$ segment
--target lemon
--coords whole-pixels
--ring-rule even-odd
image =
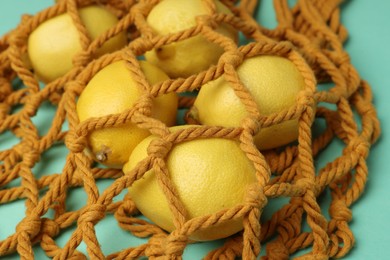
[[[73,66],[72,61],[74,56],[82,50],[79,33],[76,28],[70,16],[65,13],[50,19],[39,25],[31,34],[28,39],[28,54],[33,68],[38,78],[47,83],[66,74]],[[117,17],[105,8],[94,5],[79,9],[79,12],[82,22],[85,26],[91,39],[94,39],[115,25],[118,21]],[[119,49],[123,47],[127,44],[126,32],[122,32],[117,35],[106,42],[102,47],[97,50],[97,57],[102,55]]]
[[[211,65],[216,63],[223,52],[223,48],[216,44],[208,41],[201,35],[197,35],[188,39],[166,45],[145,53],[146,60],[156,65],[164,70],[171,78],[186,77],[206,69]],[[202,15],[207,15],[208,12],[204,1],[194,0],[164,0],[157,4],[151,11],[147,17],[147,22],[154,31],[160,35],[165,35],[178,32],[187,29],[196,25],[196,17]],[[215,28],[217,32],[237,41],[237,33],[230,25],[223,24]],[[231,14],[231,11],[224,5],[218,1],[214,1],[219,13]]]
[[[293,63],[286,58],[276,56],[262,55],[246,59],[237,69],[238,74],[242,82],[252,95],[259,108],[260,114],[267,115],[279,112],[290,107],[295,104],[297,95],[305,86],[303,77]],[[207,125],[213,125],[230,127],[235,126],[239,126],[243,118],[247,117],[247,112],[242,102],[236,95],[232,87],[225,80],[223,76],[215,80],[205,84],[200,90],[189,115],[202,124]],[[254,138],[254,142],[258,148],[264,150],[279,147],[292,142],[298,138],[298,120],[294,119],[283,122],[266,128],[262,128]]]
[[[208,215],[243,203],[249,185],[253,185],[256,181],[254,166],[241,149],[237,141],[218,138],[208,138],[206,139],[196,139],[175,145],[167,155],[166,162],[170,178],[190,218]],[[158,183],[153,169],[145,173],[143,177],[135,182],[129,189],[131,197],[142,214],[162,228],[170,232],[175,229],[172,218],[173,218],[166,199]],[[242,219],[235,219],[203,230],[199,230],[193,233],[189,238],[199,241],[204,241],[224,238],[242,230]],[[136,147],[122,170],[127,174],[136,164],[147,156],[148,144],[157,137],[149,136]],[[181,126],[171,127],[172,132],[190,126]]]
[[[99,117],[122,112],[127,109],[131,108],[143,93],[137,85],[126,65],[125,61],[118,61],[107,66],[97,73],[89,82],[81,94],[77,102],[77,112],[81,122],[93,117]],[[109,127],[91,132],[88,137],[89,153],[98,161],[110,167],[121,168],[128,159],[132,151],[137,144],[150,134],[149,130],[142,129],[131,123],[118,127]],[[176,93],[171,93],[157,97],[153,101],[152,116],[170,126],[175,124],[177,111],[178,99]],[[140,61],[140,65],[148,81],[152,84],[168,79],[167,75],[156,67],[144,61]]]

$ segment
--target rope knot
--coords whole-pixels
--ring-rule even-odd
[[[241,124],[244,129],[245,130],[249,132],[252,136],[256,135],[259,131],[261,126],[260,123],[260,121],[253,117],[247,117],[243,119]]]
[[[245,199],[245,204],[249,205],[250,207],[255,208],[261,209],[262,208],[266,205],[267,201],[267,199],[264,193],[262,188],[258,183],[254,183],[248,187],[247,192]]]
[[[318,186],[314,183],[309,180],[310,179],[305,178],[301,178],[296,181],[296,186],[303,190],[305,193],[307,190],[311,190],[316,194],[318,194],[319,190]]]
[[[352,139],[348,146],[349,146],[348,149],[349,151],[353,151],[359,154],[361,157],[365,158],[367,157],[369,152],[370,146],[369,142],[360,137],[355,137],[357,138]]]
[[[74,80],[67,83],[66,83],[64,87],[67,92],[74,94],[78,96],[80,95],[83,90],[83,87],[80,81]]]
[[[40,152],[34,149],[29,150],[31,151],[26,151],[26,153],[23,153],[23,160],[24,162],[27,167],[32,168],[39,160],[40,162]]]
[[[136,214],[138,211],[134,202],[130,197],[131,196],[126,196],[118,209],[115,213],[115,215],[127,216],[131,216]]]
[[[163,246],[165,253],[165,255],[170,256],[181,256],[189,240],[187,236],[182,234],[177,234],[174,230],[168,237],[165,241],[165,242]]]
[[[172,149],[173,143],[169,141],[160,138],[158,139],[154,139],[150,144],[147,150],[149,156],[155,157],[158,158],[164,158],[169,152]]]
[[[289,259],[289,252],[287,248],[282,241],[276,240],[266,245],[266,249],[268,257],[268,259],[272,259],[285,260]]]
[[[45,234],[51,237],[56,237],[60,232],[60,227],[58,224],[58,223],[51,219],[46,218],[42,218],[42,228],[41,233],[44,234]]]
[[[72,62],[75,67],[85,67],[92,59],[92,54],[91,52],[87,50],[84,50],[78,53],[73,57]]]
[[[26,112],[26,116],[27,114],[30,118],[31,117],[35,116],[37,112],[37,108],[41,105],[42,100],[40,96],[39,98],[39,95],[31,95],[30,93],[28,101],[25,105],[24,108]]]
[[[298,105],[306,106],[305,107],[305,108],[309,107],[314,108],[316,104],[315,98],[314,97],[314,93],[311,91],[306,89],[299,92],[296,98],[296,101]]]
[[[343,221],[350,222],[352,219],[352,212],[346,205],[342,200],[334,200],[331,204],[329,208],[329,212],[333,219],[334,219],[337,221]]]
[[[345,52],[341,52],[343,53],[338,53],[331,58],[333,58],[335,63],[339,66],[347,64],[350,65],[350,56]]]
[[[71,152],[75,153],[79,153],[83,152],[84,148],[87,147],[87,138],[84,136],[79,136],[74,132],[76,131],[69,131],[66,136],[65,141],[66,146]]]
[[[30,238],[33,238],[39,234],[41,227],[42,220],[41,219],[39,216],[26,216],[16,227],[16,232],[18,233],[22,232],[26,232]]]
[[[106,206],[99,204],[94,204],[85,208],[80,215],[78,222],[80,225],[84,223],[91,223],[95,224],[105,217]]]
[[[145,256],[149,257],[153,257],[162,256],[164,252],[163,251],[162,246],[167,237],[168,236],[164,233],[159,233],[161,234],[156,234],[151,237],[148,242],[149,246],[146,248],[145,252]]]
[[[232,65],[235,69],[236,68],[243,63],[244,58],[242,53],[237,51],[228,51],[224,53],[220,56],[219,63],[224,64],[222,65],[228,64]]]
[[[152,96],[148,93],[144,93],[137,101],[134,105],[134,109],[143,116],[147,116],[150,117],[152,112],[153,100]]]

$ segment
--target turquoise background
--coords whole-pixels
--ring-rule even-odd
[[[390,108],[390,16],[390,1],[378,0],[361,0],[357,1],[345,1],[342,8],[342,22],[347,27],[350,37],[345,46],[351,57],[352,62],[362,77],[371,84],[374,94],[375,103],[382,126],[382,135],[378,143],[373,147],[368,160],[369,178],[364,195],[352,206],[353,216],[351,228],[356,238],[355,248],[349,253],[345,259],[390,259],[389,245],[390,241],[390,190],[389,157],[390,142],[386,130],[390,122],[389,112]],[[28,0],[1,0],[0,5],[0,36],[14,27],[19,23],[21,13],[27,13],[33,14],[52,4],[51,0],[32,1]],[[110,253],[145,242],[145,240],[135,238],[119,228],[112,217],[108,217],[97,225],[98,238],[106,255]],[[22,219],[24,212],[24,201],[20,200],[0,206],[0,241],[14,233],[16,224]],[[33,170],[37,174],[60,172],[64,163],[63,159],[66,149],[62,147],[55,147],[44,154],[42,160]],[[222,240],[217,242],[191,245],[185,251],[184,259],[199,259],[212,249],[222,244]],[[258,20],[263,24],[271,27],[275,25],[275,21],[271,0],[262,0],[258,13]],[[49,105],[45,104],[33,120],[43,132],[51,124],[46,119],[54,114],[54,108]],[[334,141],[316,163],[319,168],[339,154],[341,145]],[[69,201],[69,209],[77,209],[85,202],[86,197],[81,188],[71,190]],[[10,147],[17,142],[10,133],[6,132],[0,135],[0,148]],[[274,200],[267,206],[264,218],[269,217],[284,201]],[[72,231],[70,229],[63,232],[56,240],[61,247],[66,243]],[[41,248],[35,247],[36,259],[42,259],[46,258]],[[111,181],[99,181],[98,186],[102,190],[109,185]],[[15,255],[5,257],[5,259],[18,259],[19,257]],[[85,246],[81,244],[78,250],[85,251]],[[326,210],[327,198],[321,206]],[[17,185],[17,181],[12,184]]]

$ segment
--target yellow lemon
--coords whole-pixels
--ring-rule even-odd
[[[172,78],[182,77],[186,77],[206,69],[211,65],[216,63],[223,52],[223,48],[216,44],[208,41],[202,36],[198,35],[188,39],[166,45],[145,53],[146,60],[160,67]],[[187,29],[196,25],[196,17],[202,15],[207,15],[208,13],[206,5],[204,1],[194,0],[164,0],[157,4],[151,11],[147,17],[147,22],[157,34],[162,35],[173,33]],[[233,27],[223,24],[216,28],[217,32],[237,41],[237,34]],[[224,5],[216,0],[215,3],[217,8],[217,12],[222,13],[231,14],[231,11]]]
[[[73,67],[72,60],[74,56],[82,50],[79,33],[76,28],[70,16],[66,13],[50,19],[38,26],[31,34],[28,39],[28,54],[34,71],[39,78],[46,83],[64,75]],[[105,8],[93,5],[79,9],[80,17],[88,32],[90,38],[94,39],[115,25],[118,21],[117,17]],[[110,39],[100,48],[97,51],[97,56],[117,50],[123,47],[127,44],[127,40],[125,32],[121,33]]]
[[[217,138],[209,138],[207,139],[198,139],[181,143],[174,146],[167,156],[166,161],[169,176],[182,202],[188,213],[188,217],[192,218],[212,214],[224,209],[230,208],[243,203],[249,186],[256,182],[255,171],[253,164],[239,147],[239,143],[233,140]],[[143,177],[135,182],[129,189],[131,197],[142,214],[162,228],[170,232],[175,229],[173,222],[173,217],[164,194],[159,185],[153,169],[145,173]],[[194,240],[203,241],[224,238],[242,230],[242,219],[236,219],[202,230],[198,230],[189,237]],[[122,170],[127,174],[136,164],[147,156],[148,144],[157,137],[149,136],[136,147]],[[172,127],[172,131],[190,126],[186,126]]]
[[[290,107],[295,104],[297,95],[303,89],[305,85],[303,77],[293,63],[286,58],[275,56],[263,55],[246,59],[237,69],[238,74],[245,87],[249,90],[257,104],[260,112],[265,115],[279,112]],[[204,85],[200,90],[189,115],[202,124],[207,125],[214,125],[230,127],[234,126],[238,126],[247,115],[245,108],[241,101],[236,95],[232,87],[225,80],[223,76]],[[256,144],[259,149],[269,149],[285,145],[297,139],[298,135],[298,120],[290,120],[265,128],[261,129],[254,139]]]
[[[122,112],[127,109],[131,108],[143,93],[137,85],[126,65],[125,61],[118,61],[107,66],[96,74],[87,85],[81,94],[77,102],[77,112],[81,122],[93,117],[99,117]],[[89,151],[96,160],[110,167],[121,168],[128,159],[132,151],[137,144],[150,134],[149,130],[142,129],[131,123],[118,127],[109,127],[102,129],[93,131],[88,137]],[[178,103],[178,99],[176,93],[171,93],[157,97],[153,101],[152,116],[170,126],[175,124]],[[140,61],[140,65],[148,81],[152,84],[168,79],[166,74],[156,67],[144,61]]]

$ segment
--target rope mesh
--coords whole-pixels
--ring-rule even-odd
[[[211,14],[197,18],[197,26],[168,35],[157,35],[146,22],[146,17],[158,0],[123,1],[113,0],[61,0],[52,6],[32,16],[25,15],[18,26],[0,39],[0,133],[11,132],[19,141],[11,147],[0,151],[0,203],[5,204],[17,200],[25,199],[25,215],[13,234],[0,242],[0,255],[8,255],[16,252],[22,259],[34,258],[33,246],[38,243],[48,256],[57,259],[127,259],[145,256],[150,258],[163,256],[167,259],[181,259],[185,248],[191,242],[188,237],[199,229],[237,217],[243,217],[243,231],[226,239],[222,246],[209,252],[205,259],[233,258],[253,259],[260,254],[262,245],[266,250],[264,259],[286,259],[305,248],[311,251],[298,259],[321,259],[344,257],[354,245],[354,236],[349,226],[352,216],[351,206],[364,191],[368,173],[366,160],[372,144],[379,138],[380,128],[373,103],[370,85],[359,76],[343,46],[348,33],[340,22],[340,0],[299,0],[292,8],[286,0],[274,0],[274,7],[278,23],[272,30],[263,26],[253,17],[258,1],[221,1],[232,10],[232,15],[216,13],[213,1],[206,0]],[[210,215],[187,219],[180,208],[181,203],[169,178],[161,180],[169,191],[165,195],[170,203],[176,229],[169,234],[156,226],[137,217],[138,211],[130,196],[126,195],[122,200],[114,202],[114,198],[140,178],[151,167],[162,176],[166,176],[165,156],[176,144],[194,139],[211,137],[236,140],[256,168],[257,184],[249,189],[243,204]],[[85,120],[81,124],[76,112],[76,101],[85,86],[98,71],[115,61],[124,60],[128,62],[129,72],[137,82],[146,82],[136,58],[154,48],[189,38],[198,35],[223,47],[224,53],[216,64],[206,70],[186,78],[170,79],[154,85],[143,86],[144,96],[131,108],[119,114]],[[233,87],[248,111],[248,117],[237,127],[200,126],[187,128],[171,133],[167,126],[147,114],[152,98],[171,92],[182,93],[196,90],[202,85],[223,75]],[[296,104],[276,114],[262,115],[236,73],[237,67],[247,58],[259,55],[273,55],[285,57],[295,64],[305,81],[305,89],[298,95]],[[67,74],[42,86],[26,61],[27,37],[44,21],[63,13],[68,13],[79,32],[82,51],[73,58],[73,67]],[[122,125],[129,122],[148,130],[159,138],[149,147],[153,152],[126,175],[120,170],[96,166],[84,152],[88,134],[97,129]],[[108,214],[114,215],[120,227],[136,236],[148,238],[146,243],[107,255],[101,250],[94,226]],[[299,135],[297,143],[281,149],[259,151],[253,144],[253,136],[263,127],[274,125],[294,118],[299,120]],[[118,24],[96,39],[91,40],[78,14],[78,8],[98,3],[113,12],[119,19]],[[66,146],[68,150],[62,171],[57,174],[44,175],[35,173],[32,169],[40,160],[43,153],[58,145]],[[103,43],[123,31],[127,32],[129,43],[125,48],[94,60],[94,53]],[[47,133],[41,134],[33,119],[39,109],[48,102],[55,106],[56,111]],[[335,138],[343,142],[343,149],[339,156],[321,168],[315,166],[314,160],[321,157],[321,153]],[[82,187],[87,195],[87,202],[81,209],[70,211],[65,207],[71,187]],[[227,23],[245,36],[245,44],[238,46],[231,40],[215,31],[215,25]],[[268,220],[259,221],[269,199],[289,198]],[[332,194],[328,218],[321,209],[319,197],[326,190]],[[76,228],[64,247],[57,245],[55,239],[64,230],[72,226]],[[195,97],[180,96],[179,108],[186,109],[192,106]],[[97,179],[113,179],[112,184],[99,193]],[[326,127],[315,136],[312,129],[317,120],[325,121]],[[86,254],[76,250],[82,242],[87,246]],[[49,209],[54,211],[54,218],[44,217]],[[12,87],[18,79],[24,87]],[[10,185],[19,179],[20,185]],[[326,87],[320,87],[319,83],[327,83]],[[309,230],[304,230],[302,225],[308,225]]]

